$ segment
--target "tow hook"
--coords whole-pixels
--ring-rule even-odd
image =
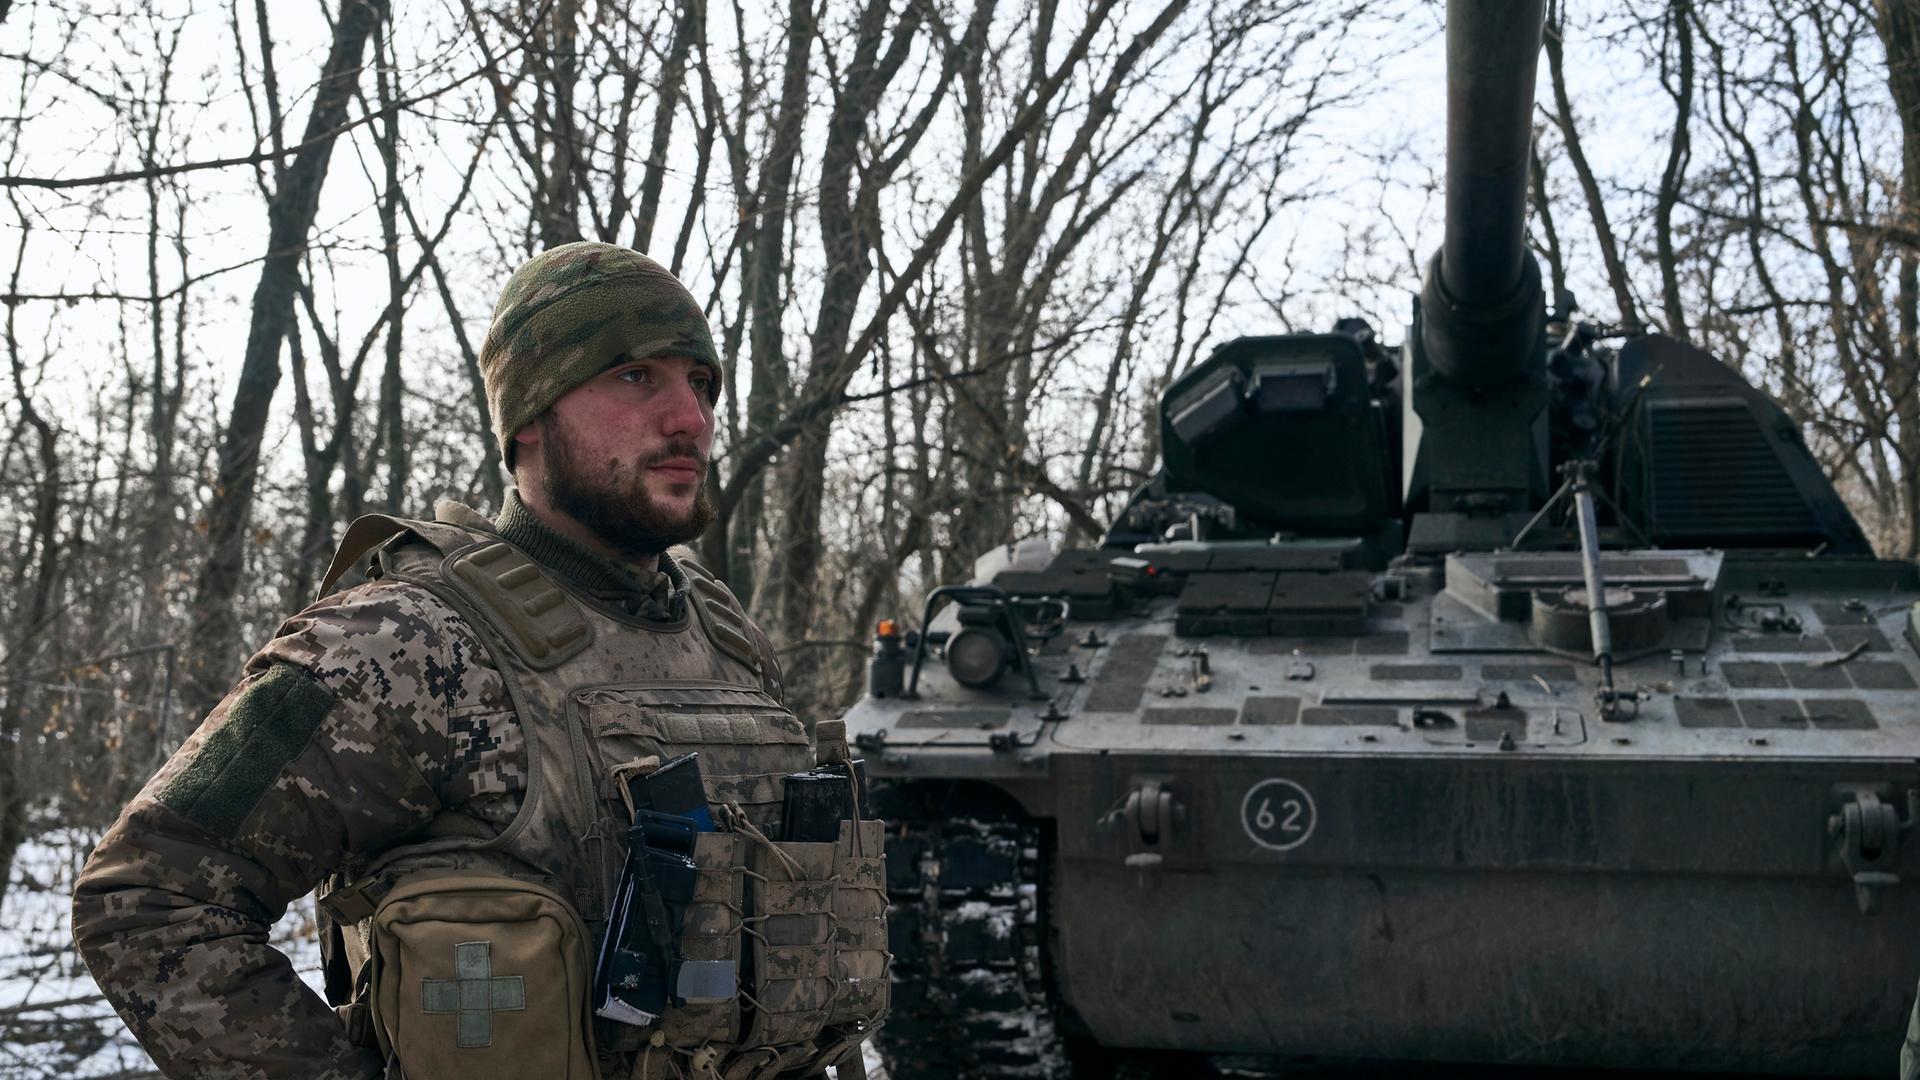
[[[1883,785],[1839,785],[1835,790],[1840,810],[1828,817],[1827,832],[1837,843],[1839,859],[1853,880],[1857,904],[1864,915],[1878,912],[1881,890],[1899,884],[1900,878],[1892,869],[1897,863],[1901,835],[1911,830],[1920,816],[1920,789],[1906,790],[1907,811],[1904,820],[1889,800],[1892,792]]]
[[[1130,868],[1149,869],[1158,867],[1164,860],[1161,846],[1171,841],[1176,823],[1184,823],[1185,807],[1175,800],[1168,780],[1146,779],[1137,783],[1125,799],[1121,816],[1130,851],[1123,863]]]

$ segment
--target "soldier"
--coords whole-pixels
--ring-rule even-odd
[[[444,502],[432,522],[370,517],[351,526],[321,592],[348,566],[365,564],[370,581],[323,598],[294,617],[246,665],[244,677],[125,810],[94,852],[75,887],[74,924],[79,951],[118,1012],[169,1077],[615,1077],[816,1075],[847,1058],[885,1012],[884,894],[876,838],[855,819],[838,844],[776,844],[782,777],[816,764],[808,733],[784,706],[772,649],[727,589],[672,545],[693,539],[713,518],[703,485],[722,379],[709,329],[694,297],[656,262],[613,245],[577,242],[535,256],[508,280],[480,357],[492,424],[517,486],[496,521]],[[733,828],[700,835],[681,955],[740,977],[641,1026],[589,1017],[587,979],[626,846],[628,779],[696,750],[714,813]],[[310,991],[266,937],[289,903],[319,886],[328,1003]]]

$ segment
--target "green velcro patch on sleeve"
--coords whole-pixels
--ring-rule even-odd
[[[232,838],[243,822],[285,767],[304,750],[335,703],[334,695],[298,666],[279,662],[235,699],[220,727],[212,732],[189,762],[159,793],[158,800],[218,836]]]

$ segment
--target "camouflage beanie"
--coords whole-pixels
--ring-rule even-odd
[[[660,264],[634,250],[599,242],[575,242],[552,248],[527,261],[508,279],[495,308],[479,359],[490,415],[505,460],[512,465],[514,432],[546,411],[557,399],[625,357],[635,359],[664,354],[682,355],[706,364],[714,372],[710,390],[717,402],[721,387],[717,351],[700,306],[685,286]]]

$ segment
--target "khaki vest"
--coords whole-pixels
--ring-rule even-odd
[[[885,1016],[887,1002],[884,875],[879,822],[844,823],[839,844],[777,844],[784,776],[816,764],[807,729],[781,703],[777,668],[731,592],[689,558],[677,558],[688,593],[678,624],[622,617],[576,594],[496,533],[476,511],[443,503],[434,522],[364,517],[350,528],[323,588],[373,547],[372,575],[426,588],[466,619],[489,648],[520,719],[528,779],[517,816],[503,831],[452,811],[441,813],[423,839],[384,853],[323,896],[322,910],[343,926],[347,966],[364,1000],[370,923],[380,900],[420,876],[477,870],[522,879],[565,900],[583,923],[589,956],[597,947],[626,852],[625,775],[696,750],[716,820],[743,818],[752,828],[702,835],[696,852],[699,880],[682,941],[688,959],[735,959],[745,992],[734,1002],[676,1007],[648,1028],[595,1019],[591,1031],[601,1077],[709,1076],[729,1080],[797,1074],[841,1059]]]

